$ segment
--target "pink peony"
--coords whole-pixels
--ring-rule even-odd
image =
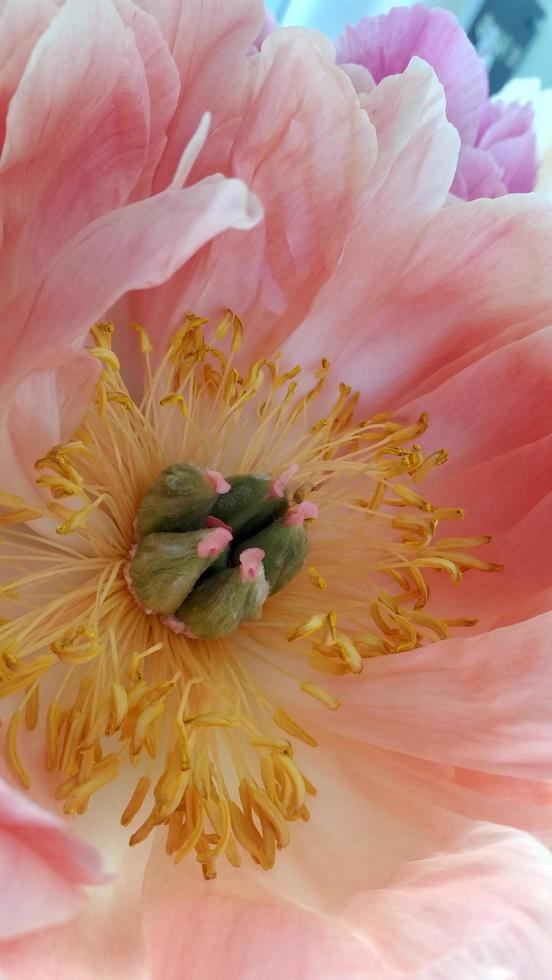
[[[346,65],[360,65],[369,72],[369,81],[353,72],[353,80],[365,87],[372,82],[378,83],[387,76],[404,71],[413,56],[421,57],[431,65],[445,90],[447,118],[457,129],[461,139],[461,148],[451,192],[467,201],[485,197],[494,198],[509,193],[528,192],[535,188],[537,176],[537,160],[532,106],[514,103],[505,104],[488,99],[487,70],[454,15],[441,8],[430,9],[420,4],[395,8],[386,15],[363,18],[354,28],[349,26],[337,42],[337,61]]]
[[[52,798],[118,873],[74,920],[0,945],[0,968],[10,977],[264,978],[398,978],[548,977],[551,943],[549,650],[550,400],[552,209],[531,195],[468,203],[448,198],[460,146],[433,69],[417,57],[358,96],[328,41],[302,30],[275,31],[250,55],[263,19],[262,3],[206,0],[68,0],[64,3],[7,1],[0,16],[3,141],[0,172],[3,265],[1,433],[5,490],[0,497],[3,547],[0,687],[7,773]],[[286,572],[307,540],[308,560],[277,595],[271,576],[283,550],[246,536],[244,561],[203,572],[208,550],[197,545],[214,527],[236,529],[222,503],[237,474],[252,476],[258,506],[289,515],[262,527],[286,541]],[[197,534],[181,568],[200,577],[174,615],[145,614],[136,562],[142,542],[180,547],[183,533]],[[158,517],[169,495],[153,486],[173,464],[184,464],[201,517],[191,531],[145,529],[144,494]],[[230,614],[245,609],[239,628],[214,637],[197,588],[226,575],[211,614],[227,628]]]

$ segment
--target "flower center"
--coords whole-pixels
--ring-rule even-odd
[[[242,622],[259,618],[266,598],[285,587],[303,568],[309,550],[305,521],[318,515],[316,504],[305,502],[291,507],[286,488],[287,479],[295,472],[295,466],[278,478],[256,474],[233,475],[227,481],[219,472],[188,463],[168,466],[156,480],[141,502],[135,524],[139,540],[132,548],[124,574],[130,591],[143,612],[162,614],[165,625],[191,639],[213,639],[233,633]]]
[[[5,737],[6,758],[25,787],[30,784],[24,761],[26,742],[41,722],[47,769],[62,776],[55,793],[67,813],[84,813],[94,793],[115,779],[126,761],[137,767],[137,785],[120,819],[125,826],[145,811],[129,842],[136,845],[156,827],[165,828],[167,853],[179,860],[193,851],[207,878],[214,877],[219,856],[238,866],[243,849],[264,869],[273,866],[276,851],[288,843],[290,822],[309,819],[308,798],[317,792],[305,773],[304,757],[318,742],[299,721],[302,698],[315,698],[324,709],[337,710],[340,699],[315,678],[322,671],[332,686],[342,674],[359,674],[368,659],[411,650],[476,620],[440,617],[427,610],[431,578],[459,581],[467,569],[498,569],[470,553],[490,538],[440,537],[441,522],[463,518],[459,509],[431,505],[415,488],[434,467],[446,462],[444,450],[425,455],[417,439],[427,430],[427,416],[406,424],[383,415],[355,422],[358,395],[341,383],[336,399],[328,396],[329,363],[324,360],[314,378],[303,380],[300,366],[281,372],[278,359],[254,362],[244,370],[243,326],[229,310],[209,337],[206,320],[190,314],[154,371],[146,330],[135,324],[144,361],[145,393],[139,405],[130,396],[111,345],[112,324],[96,324],[91,354],[103,364],[97,399],[72,440],[37,461],[38,483],[53,499],[38,508],[7,494],[0,495],[5,564],[15,574],[0,590],[6,616],[0,627],[0,696],[17,699]],[[48,704],[44,720],[40,718],[41,700]]]

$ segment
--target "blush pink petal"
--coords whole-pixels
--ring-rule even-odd
[[[355,684],[344,678],[337,691],[343,706],[338,715],[328,714],[325,725],[327,729],[383,747],[429,760],[479,771],[545,781],[549,778],[552,764],[552,742],[549,729],[549,692],[550,678],[549,636],[552,623],[552,614],[544,615],[468,639],[454,638],[420,650],[371,660],[366,664],[362,681]],[[302,717],[309,717],[307,707]]]
[[[128,289],[154,285],[164,281],[210,238],[229,227],[248,229],[260,219],[261,211],[257,201],[240,181],[213,177],[187,189],[172,188],[150,199],[121,208],[96,220],[59,251],[35,295],[24,295],[12,304],[5,316],[6,337],[3,355],[4,381],[0,403],[0,425],[6,428],[13,391],[35,369],[42,372],[57,368],[59,361],[79,352],[89,328]],[[89,400],[89,387],[85,385],[73,402],[73,413],[84,412]],[[27,478],[17,469],[9,474],[12,482]],[[49,446],[45,441],[40,454]],[[27,460],[27,466],[32,467],[33,460]]]
[[[358,203],[368,192],[376,151],[374,130],[365,113],[360,109],[347,77],[324,56],[308,34],[277,31],[267,39],[259,56],[248,60],[246,67],[250,79],[248,104],[234,134],[229,170],[247,183],[262,201],[266,220],[246,236],[224,235],[160,290],[151,290],[133,297],[133,316],[155,329],[159,345],[163,343],[186,310],[200,308],[207,315],[218,316],[226,306],[238,312],[248,327],[248,353],[269,335],[275,345],[283,323],[288,331],[300,322],[317,291],[337,264],[348,232],[356,219]],[[211,169],[224,169],[224,157],[213,155]],[[212,152],[207,142],[204,154]],[[203,167],[203,152],[198,162]]]
[[[180,92],[180,78],[167,44],[155,19],[130,0],[114,0],[115,6],[124,24],[129,26],[133,32],[136,46],[143,62],[148,91],[147,106],[148,132],[147,151],[139,180],[132,190],[132,199],[137,200],[151,193],[153,178],[158,164],[167,144],[167,129],[177,104]]]
[[[410,256],[399,265],[393,250],[385,251],[385,270],[372,252],[367,263],[362,246],[364,228],[366,241],[370,241],[369,208],[351,240],[342,267],[320,293],[307,320],[286,346],[291,364],[308,349],[307,339],[315,325],[321,347],[353,385],[365,392],[364,409],[379,411],[383,406],[390,409],[436,385],[489,351],[549,324],[552,301],[552,209],[534,196],[508,196],[499,200],[451,204],[438,212],[413,244]]]
[[[443,9],[430,10],[420,4],[407,7],[397,7],[384,16],[363,18],[355,27],[348,26],[336,44],[336,56],[339,63],[358,63],[367,68],[377,84],[386,76],[403,73],[413,56],[423,59],[431,65],[445,90],[447,117],[459,132],[463,142],[473,142],[476,133],[478,108],[488,94],[487,70],[455,17]]]
[[[6,299],[11,298],[46,268],[54,253],[85,225],[101,215],[124,204],[137,181],[146,160],[150,124],[146,111],[149,97],[146,73],[134,39],[109,0],[67,0],[52,20],[34,48],[9,107],[5,141],[0,161],[0,213],[4,228],[1,281]]]
[[[76,911],[84,896],[79,886],[87,884],[101,884],[107,880],[101,869],[99,856],[95,850],[71,834],[65,822],[39,807],[0,779],[0,878],[2,885],[0,900],[0,944],[11,937],[63,921]]]
[[[9,103],[17,87],[32,49],[58,8],[61,0],[5,0],[0,11],[0,152],[4,142],[6,117]]]
[[[474,200],[480,198],[496,198],[506,194],[508,190],[503,179],[503,169],[496,161],[491,153],[481,149],[467,145],[463,145],[460,150],[457,169],[451,188],[451,193],[464,200]]]
[[[185,3],[175,3],[171,0],[139,0],[139,6],[152,15],[158,23],[178,70],[182,82],[176,110],[167,131],[168,143],[157,171],[153,187],[155,191],[163,190],[174,175],[182,150],[196,130],[202,116],[207,111],[212,112],[213,120],[210,140],[217,142],[219,128],[241,116],[249,79],[248,52],[263,24],[264,6],[261,0],[242,0],[238,3],[206,3],[202,0],[189,0]],[[209,171],[200,167],[194,177],[205,176]],[[216,169],[226,173],[228,167],[219,165]]]

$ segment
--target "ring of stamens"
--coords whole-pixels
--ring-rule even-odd
[[[447,460],[444,450],[425,455],[418,441],[428,426],[427,416],[407,424],[383,415],[356,422],[358,394],[342,383],[332,404],[328,399],[330,365],[325,359],[309,385],[298,366],[281,372],[279,359],[257,361],[244,369],[244,332],[240,319],[228,310],[209,338],[207,320],[190,314],[154,370],[150,338],[142,326],[134,324],[144,361],[146,391],[139,405],[130,396],[111,345],[113,325],[96,324],[90,353],[102,363],[97,399],[72,439],[36,462],[38,485],[52,497],[45,505],[29,504],[9,494],[0,495],[4,555],[13,576],[0,589],[6,616],[0,627],[0,696],[16,698],[5,738],[5,752],[15,774],[28,787],[21,723],[32,733],[40,724],[44,732],[46,768],[61,775],[56,794],[68,814],[85,812],[93,793],[115,780],[126,759],[137,767],[137,785],[120,819],[125,826],[139,818],[129,842],[137,845],[157,826],[165,826],[167,851],[177,862],[193,851],[207,878],[214,877],[220,856],[237,866],[242,848],[264,869],[273,866],[276,851],[289,843],[289,822],[309,819],[308,798],[317,792],[305,773],[303,759],[317,739],[255,680],[255,665],[263,665],[330,711],[339,708],[339,699],[316,680],[319,671],[331,677],[360,672],[368,659],[411,650],[476,620],[440,617],[428,610],[431,578],[440,571],[457,584],[466,570],[499,568],[472,555],[489,537],[439,536],[442,521],[462,519],[461,509],[431,505],[416,489],[429,472]],[[309,529],[310,553],[306,568],[281,593],[268,599],[259,622],[245,623],[233,637],[192,641],[137,608],[123,576],[138,505],[154,478],[168,465],[183,459],[222,473],[288,473],[292,500],[316,502],[320,517]],[[38,518],[51,522],[51,536],[35,533],[31,523]]]

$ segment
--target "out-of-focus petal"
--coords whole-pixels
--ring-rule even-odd
[[[39,807],[6,783],[0,780],[0,878],[2,882],[0,901],[0,942],[20,934],[63,921],[76,911],[84,896],[79,886],[86,884],[101,884],[107,880],[101,869],[99,856],[93,848],[73,836],[63,821]]]
[[[474,200],[480,198],[494,198],[502,196],[508,192],[506,185],[503,180],[503,171],[491,153],[480,148],[463,145],[460,150],[457,170],[451,188],[451,193],[465,200]]]
[[[445,90],[447,117],[458,131],[463,142],[473,142],[477,124],[476,115],[478,107],[487,96],[488,85],[486,68],[456,18],[449,12],[440,8],[431,10],[419,3],[413,6],[393,8],[387,15],[363,18],[355,27],[348,26],[337,42],[337,60],[341,63],[359,63],[368,69],[376,82],[380,82],[384,77],[403,72],[414,55],[431,64]]]

